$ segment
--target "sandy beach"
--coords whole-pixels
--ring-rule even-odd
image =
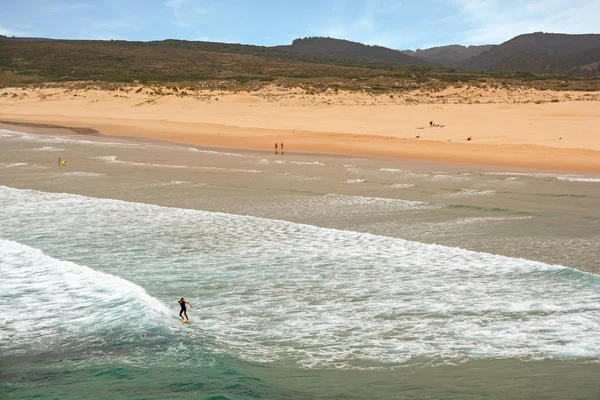
[[[91,128],[108,135],[144,137],[205,146],[259,150],[273,150],[275,142],[284,142],[286,152],[340,154],[530,168],[563,171],[600,172],[600,93],[539,91],[520,89],[454,88],[439,92],[410,92],[401,95],[333,92],[309,95],[304,89],[287,89],[272,87],[256,92],[195,91],[141,86],[130,86],[112,90],[57,87],[39,89],[5,88],[0,90],[0,121],[50,124],[78,128]]]

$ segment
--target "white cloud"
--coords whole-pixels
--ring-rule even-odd
[[[192,26],[192,21],[197,22],[197,18],[193,17],[205,15],[211,12],[211,10],[201,6],[202,1],[192,0],[167,0],[163,3],[165,7],[170,9],[175,18],[170,23],[178,27],[185,28]]]
[[[330,16],[322,21],[320,25],[309,28],[310,36],[326,36],[354,41],[370,45],[377,45],[399,50],[403,44],[415,39],[413,32],[404,28],[404,24],[389,24],[388,20],[391,15],[397,16],[405,11],[401,1],[390,2],[375,0],[366,0],[362,2],[360,12],[349,18],[344,16],[344,12],[348,7],[347,3],[342,0],[338,0],[333,2],[328,11],[323,14]]]
[[[44,7],[44,11],[50,13],[61,13],[78,10],[92,8],[92,4],[81,2],[77,3],[68,4],[64,3],[60,3],[50,4]]]
[[[466,44],[499,44],[520,34],[540,31],[558,33],[598,33],[600,26],[598,19],[600,15],[600,1],[572,0],[568,2],[561,0],[537,0],[525,2],[516,0],[452,0],[459,10],[457,23],[463,23],[468,27],[463,34]]]
[[[426,43],[438,45],[459,44],[467,45],[490,44],[499,44],[521,34],[539,31],[561,33],[600,33],[600,0],[497,0],[437,0],[421,1],[419,5],[409,2],[374,0],[364,0],[361,4],[358,12],[353,15],[347,14],[348,3],[342,0],[332,0],[331,6],[322,14],[326,16],[309,29],[308,34],[315,36],[327,36],[346,39],[368,44],[375,44],[392,48],[406,48],[407,44],[417,44],[422,48],[430,47]],[[445,10],[432,19],[422,17],[428,10],[436,7]],[[397,19],[397,24],[390,23],[390,15]]]
[[[182,11],[182,7],[186,2],[188,0],[167,0],[164,4],[166,7],[171,9],[175,18],[171,23],[176,26],[183,28],[187,28],[191,25],[186,21],[184,12]]]

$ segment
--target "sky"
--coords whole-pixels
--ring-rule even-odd
[[[293,39],[311,36],[326,36],[399,49],[413,49],[452,44],[474,45],[487,44],[499,44],[520,34],[533,32],[578,33],[600,33],[600,0],[422,0],[418,1],[354,0],[92,0],[0,0],[0,34],[11,36],[44,37],[65,39],[136,40],[144,41],[169,39],[196,40],[261,45],[266,46],[290,44]]]

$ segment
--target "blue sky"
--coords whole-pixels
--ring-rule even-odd
[[[412,49],[451,44],[498,44],[519,34],[538,31],[569,33],[600,33],[600,0],[432,0],[410,1],[360,0],[163,0],[0,0],[0,34],[9,35],[77,39],[159,40],[168,38],[266,45],[289,44],[295,38],[309,36],[328,36],[399,49]]]

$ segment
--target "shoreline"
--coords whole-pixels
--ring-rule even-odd
[[[292,131],[293,134],[303,140],[286,140],[285,147],[288,154],[293,153],[387,158],[438,163],[461,164],[492,167],[502,167],[561,172],[600,173],[600,152],[587,149],[561,149],[532,145],[490,145],[471,143],[447,143],[435,141],[405,139],[371,135]],[[17,120],[6,120],[4,116],[0,124],[32,128],[36,130],[44,128],[67,130],[80,135],[85,135],[166,141],[175,144],[184,144],[215,148],[273,152],[275,150],[265,148],[265,137],[286,134],[280,130],[273,132],[258,130],[260,135],[249,138],[244,134],[249,130],[236,127],[209,127],[215,129],[220,129],[227,133],[214,135],[190,134],[191,130],[202,128],[202,124],[172,124],[176,127],[164,122],[153,128],[145,127],[144,132],[136,131],[135,123],[128,124],[104,125],[80,120],[71,125],[68,120],[53,119],[49,123],[45,118],[28,117]],[[383,149],[379,147],[391,144],[397,147]],[[232,146],[231,142],[243,145],[242,147]],[[160,129],[166,127],[171,128],[166,132]],[[312,143],[306,144],[307,135]],[[343,142],[335,141],[342,136]],[[552,163],[548,164],[548,159],[552,159]]]
[[[376,98],[367,94],[325,94],[318,97],[277,89],[264,93],[218,93],[210,101],[200,97],[157,96],[140,90],[115,93],[105,90],[23,89],[17,97],[7,95],[0,99],[0,121],[9,124],[42,128],[68,129],[76,133],[152,139],[199,146],[274,152],[274,143],[284,142],[286,152],[389,158],[498,167],[508,167],[570,172],[600,173],[600,136],[596,127],[600,126],[599,101],[565,101],[541,104],[508,104],[505,97],[495,101],[495,94],[483,91],[472,96],[486,96],[490,103],[482,104],[463,103],[459,104],[435,103],[436,97],[430,93],[428,99],[431,103],[414,105],[394,104],[395,99],[383,96]],[[422,99],[423,94],[415,93],[414,98]],[[353,104],[330,103],[348,101]],[[371,101],[363,105],[359,101]]]

